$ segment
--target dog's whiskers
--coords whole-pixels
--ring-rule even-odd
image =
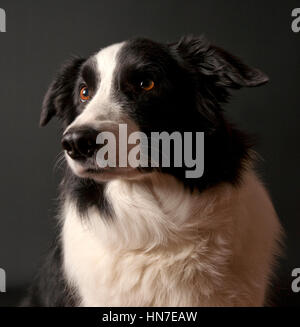
[[[65,159],[64,153],[63,151],[59,153],[56,157],[54,166],[53,170],[56,171],[61,169],[64,163],[64,157]]]

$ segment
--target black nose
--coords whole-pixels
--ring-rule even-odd
[[[85,159],[93,156],[95,152],[99,147],[96,143],[96,137],[100,133],[91,128],[82,128],[80,129],[70,129],[63,137],[61,142],[63,148],[68,154],[71,158],[79,160],[80,159]]]

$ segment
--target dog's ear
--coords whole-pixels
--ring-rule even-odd
[[[53,116],[56,116],[62,119],[70,106],[73,106],[73,94],[76,81],[80,68],[85,60],[84,58],[73,57],[68,61],[64,64],[52,82],[44,98],[42,106],[42,110],[40,118],[40,126],[44,126],[50,121]]]
[[[268,82],[268,78],[264,73],[257,69],[249,67],[236,57],[221,48],[211,45],[209,43],[203,36],[201,37],[185,36],[179,42],[171,45],[172,50],[176,52],[177,57],[181,58],[190,68],[195,70],[205,76],[209,77],[211,82],[213,80],[214,84],[218,86],[237,89],[244,86],[251,87],[258,86]]]

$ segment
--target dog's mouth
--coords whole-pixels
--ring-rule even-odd
[[[104,168],[86,168],[84,171],[85,174],[90,175],[99,175],[110,172],[111,173],[115,172],[119,170],[119,168],[115,168],[108,167]]]
[[[103,172],[105,169],[106,168],[98,169],[92,168],[88,168],[87,170],[86,168],[86,173],[91,174],[95,174]]]
[[[90,179],[100,182],[106,181],[117,178],[131,178],[135,176],[140,173],[138,169],[135,169],[131,167],[112,167],[108,166],[104,167],[99,167],[95,159],[90,158],[90,160],[82,162],[77,160],[72,159],[67,153],[66,155],[66,159],[69,166],[75,175],[81,178]]]

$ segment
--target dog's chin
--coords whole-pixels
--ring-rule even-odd
[[[135,179],[141,177],[141,172],[137,169],[129,167],[115,167],[111,168],[109,167],[105,168],[95,167],[87,167],[81,164],[67,156],[67,162],[73,173],[77,176],[81,178],[87,179],[91,179],[97,182],[105,182],[116,179]]]

